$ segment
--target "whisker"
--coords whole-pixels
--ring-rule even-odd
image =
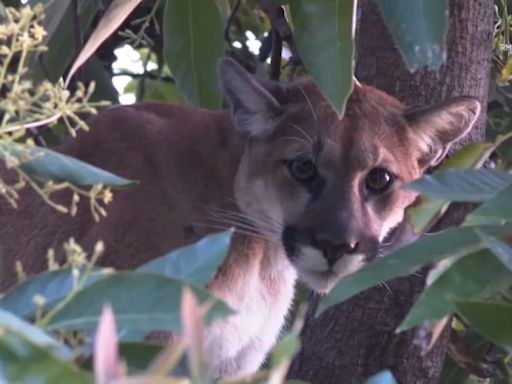
[[[295,124],[291,122],[288,122],[289,125],[295,128],[304,135],[306,139],[309,144],[312,144],[314,141],[309,134],[302,129],[302,128]]]
[[[308,104],[312,114],[314,121],[317,121],[317,118],[316,113],[310,100],[307,94],[304,90],[302,86],[302,85],[299,84],[299,88],[303,94]]]
[[[379,285],[384,287],[390,294],[394,294],[393,293],[389,286],[384,282],[380,283]]]

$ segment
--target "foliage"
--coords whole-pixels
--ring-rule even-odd
[[[264,6],[265,1],[191,0],[113,0],[106,9],[102,1],[42,0],[47,19],[42,19],[42,7],[25,8],[16,0],[0,1],[0,159],[14,172],[14,180],[0,180],[0,194],[16,207],[20,189],[27,185],[36,190],[44,201],[60,211],[74,213],[80,196],[90,199],[93,217],[99,221],[111,196],[109,186],[125,186],[131,182],[32,143],[36,141],[58,141],[64,134],[45,129],[60,120],[70,135],[75,135],[75,124],[87,130],[83,115],[105,105],[96,100],[118,100],[112,83],[122,76],[130,77],[125,90],[135,93],[137,101],[166,100],[214,108],[221,107],[221,97],[215,78],[215,62],[226,52],[254,73],[277,73],[277,78],[294,77],[301,62],[328,98],[341,116],[352,86],[356,1],[348,0],[319,2],[303,1],[281,1],[288,19],[278,18]],[[224,232],[158,258],[134,271],[118,272],[94,266],[104,250],[100,243],[90,257],[73,241],[66,243],[67,265],[57,266],[49,252],[50,271],[26,278],[20,265],[17,270],[23,279],[0,299],[0,380],[12,382],[183,383],[214,382],[207,375],[198,345],[209,322],[228,315],[231,310],[203,287],[221,265],[230,243],[230,232]],[[488,124],[489,143],[466,147],[434,173],[409,185],[422,193],[422,204],[408,212],[417,232],[423,234],[438,220],[450,201],[469,201],[481,203],[461,227],[424,237],[342,280],[322,302],[321,310],[375,284],[416,271],[434,262],[429,274],[427,288],[414,305],[400,329],[418,326],[418,342],[428,349],[450,314],[457,314],[452,327],[468,346],[473,365],[456,366],[451,360],[445,370],[446,377],[463,377],[463,381],[485,376],[494,384],[511,378],[512,238],[512,175],[512,152],[509,148],[511,77],[509,4],[504,0],[496,0],[496,26],[493,75]],[[437,0],[426,6],[424,1],[379,1],[383,16],[409,68],[439,67],[445,56],[444,41],[447,29],[447,0]],[[275,348],[268,367],[242,382],[283,383],[292,357],[299,347],[298,337],[302,315]],[[143,337],[149,329],[180,329],[184,336],[179,343],[162,347],[148,344]],[[138,52],[143,70],[114,67],[114,48],[130,45]],[[72,199],[67,206],[52,199],[53,193],[62,189],[72,190]],[[494,150],[498,153],[495,170],[477,170]],[[278,30],[285,49],[275,58],[271,44]],[[391,373],[385,371],[369,380],[373,383],[394,383]]]
[[[0,26],[0,91],[2,95],[0,102],[0,158],[8,168],[13,170],[13,180],[0,180],[0,197],[5,198],[12,206],[16,208],[20,190],[28,185],[33,189],[49,204],[59,211],[74,214],[80,195],[89,199],[92,213],[97,220],[105,211],[99,202],[108,203],[111,198],[111,192],[105,185],[126,185],[128,181],[76,160],[71,159],[50,150],[35,147],[30,135],[31,130],[42,125],[53,124],[60,119],[64,121],[71,135],[75,134],[74,123],[85,129],[89,128],[78,115],[85,113],[96,113],[95,107],[105,105],[101,103],[94,103],[89,101],[94,90],[93,82],[87,89],[82,85],[78,85],[76,91],[72,93],[58,85],[52,85],[48,80],[35,85],[27,77],[28,71],[27,62],[30,56],[47,50],[42,42],[46,34],[40,23],[42,19],[42,6],[37,6],[32,9],[27,7],[19,9],[5,8],[5,19]],[[63,189],[73,190],[73,196],[69,208],[52,200],[52,194]],[[89,191],[78,186],[91,183],[92,187]]]

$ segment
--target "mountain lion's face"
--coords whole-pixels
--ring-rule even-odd
[[[405,209],[416,199],[416,192],[401,187],[420,176],[425,169],[441,161],[451,144],[469,131],[480,111],[480,104],[472,98],[458,98],[432,108],[410,111],[395,99],[371,87],[357,85],[349,98],[344,116],[341,120],[313,83],[308,80],[287,86],[256,81],[233,62],[227,60],[221,65],[220,74],[224,89],[231,104],[235,123],[246,139],[246,147],[237,176],[235,190],[238,206],[254,223],[262,234],[271,240],[281,242],[289,259],[295,266],[302,280],[318,291],[326,291],[341,277],[353,272],[379,255],[384,247],[393,243],[395,230],[403,222]]]

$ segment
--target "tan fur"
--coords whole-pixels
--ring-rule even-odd
[[[44,255],[48,248],[60,249],[63,242],[72,236],[89,251],[100,238],[106,242],[107,250],[100,264],[123,269],[135,267],[170,250],[193,242],[205,235],[230,226],[238,228],[228,257],[209,286],[210,290],[239,312],[233,317],[215,324],[208,332],[205,346],[212,371],[218,376],[231,376],[251,372],[257,369],[276,340],[291,302],[297,273],[316,290],[326,291],[342,276],[354,271],[380,253],[378,246],[388,232],[402,221],[405,208],[414,201],[416,194],[399,186],[418,177],[429,164],[418,160],[428,158],[427,151],[439,152],[429,128],[423,128],[420,135],[416,130],[428,116],[430,125],[444,132],[450,128],[455,132],[443,148],[467,132],[479,111],[478,103],[471,99],[461,100],[459,108],[472,119],[461,123],[449,105],[443,119],[435,110],[411,117],[397,100],[373,88],[361,85],[356,87],[348,102],[345,117],[341,121],[311,80],[302,80],[283,87],[253,79],[232,61],[224,61],[219,72],[233,111],[213,112],[198,108],[159,103],[150,103],[110,108],[91,120],[91,133],[80,131],[76,139],[68,139],[57,150],[141,183],[136,187],[116,192],[114,202],[108,207],[108,217],[96,224],[83,203],[76,219],[56,213],[27,190],[21,194],[20,207],[16,212],[0,201],[0,243],[3,261],[3,289],[14,282],[13,265],[18,258],[32,274],[46,267]],[[316,157],[316,166],[326,183],[315,198],[292,177],[285,163],[298,154]],[[370,200],[361,187],[369,170],[376,167],[385,167],[397,175],[397,182],[385,196]],[[354,241],[361,243],[360,251],[344,255],[329,270],[320,250],[310,243],[310,237],[326,238],[329,246]],[[288,226],[300,229],[296,254],[287,254],[283,247],[283,233]],[[450,127],[438,128],[450,119]]]

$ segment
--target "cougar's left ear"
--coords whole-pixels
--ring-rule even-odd
[[[479,115],[481,110],[481,104],[476,98],[468,97],[457,97],[431,107],[406,111],[404,115],[412,131],[413,136],[419,149],[418,164],[423,168],[437,165],[446,155],[452,144],[466,135],[471,129]]]
[[[254,76],[250,74],[234,60],[227,58],[221,60],[218,69],[218,74],[225,96],[231,107],[235,124],[239,130],[251,137],[262,137],[272,132],[282,119],[284,114],[284,110],[278,101],[267,88],[263,86],[264,83],[257,80]],[[276,83],[271,84],[277,90],[280,86]]]

